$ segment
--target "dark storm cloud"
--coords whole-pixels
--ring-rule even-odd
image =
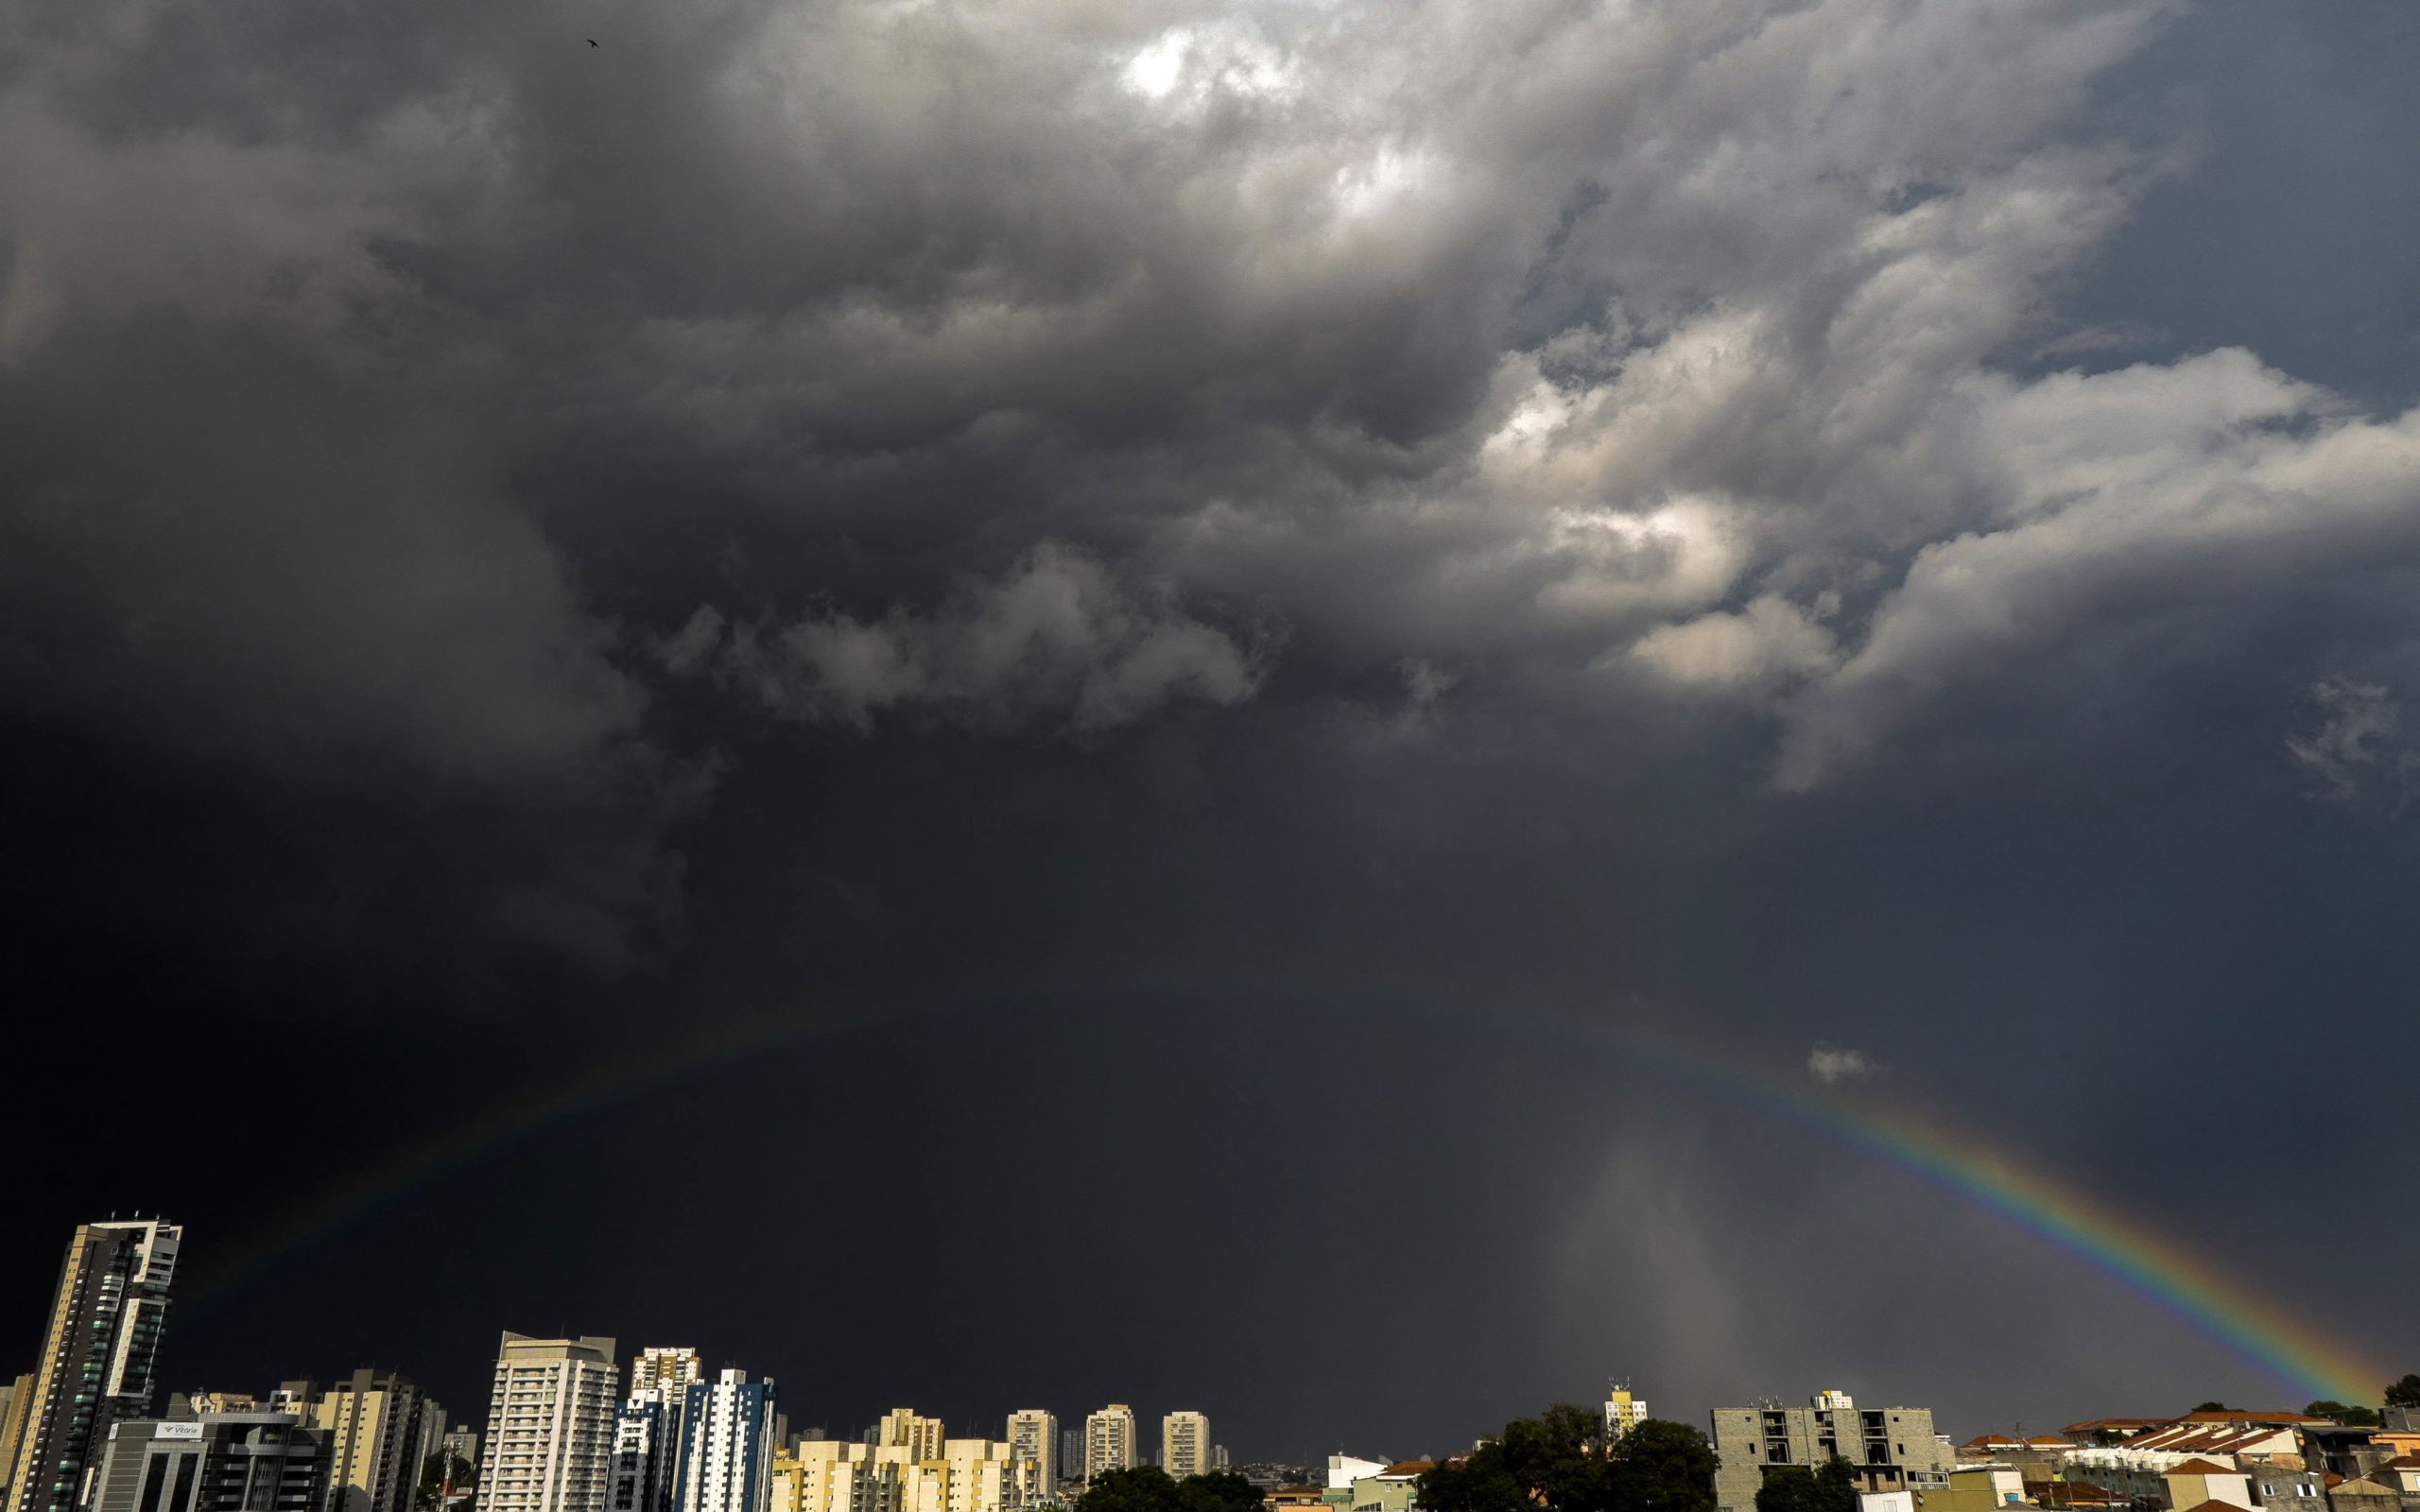
[[[2407,888],[2420,438],[2375,330],[2343,373],[2308,371],[2261,320],[2181,327],[2164,268],[2208,256],[2211,182],[2293,171],[2129,105],[2259,52],[2241,13],[2154,0],[1699,0],[1671,4],[949,0],[362,8],[35,2],[0,23],[0,682],[26,824],[9,884],[72,960],[133,940],[234,1003],[360,1002],[395,1022],[488,1003],[506,1063],[517,1034],[962,982],[1389,972],[1480,1004],[1494,991],[1704,1016],[1846,1079],[1990,1065],[1971,1109],[2043,1159],[2087,1166],[2194,1125],[2190,1087],[2137,1084],[2187,1027],[2253,1041],[2289,999],[2367,1015],[2415,965],[2377,914]],[[1679,1322],[1588,1333],[1709,1393],[1777,1390],[1842,1341],[1775,1253],[1852,1248],[1874,1229],[1809,1206],[1775,1239],[1772,1174],[1700,1199],[1772,1149],[1647,1098],[1632,1123],[1530,1125],[1533,1064],[1463,1086],[1401,1044],[1383,1062],[1462,1112],[1455,1139],[1404,1143],[1465,1192],[1554,1140],[1501,1216],[1554,1255],[1456,1236],[1392,1267],[1355,1328],[1384,1331],[1460,1286],[1579,1312],[1599,1265],[1653,1277]],[[1424,1172],[1291,1113],[1327,1090],[1313,1076],[1233,1157],[1280,1184],[1288,1219],[1324,1223],[1317,1182],[1284,1187],[1296,1138],[1335,1182],[1423,1196]],[[2103,1297],[2004,1385],[2043,1409],[2116,1310]],[[2065,1282],[1961,1229],[1960,1252],[2032,1304]],[[1530,1387],[1522,1349],[1470,1347],[1486,1402]],[[2320,1118],[2334,1063],[2268,1092],[2287,1124]],[[1997,1062],[2008,1023],[2099,1053]],[[2394,1256],[2392,1226],[2341,1239],[2344,1275]],[[2295,1281],[2286,1241],[2248,1234],[2246,1265]],[[2285,1140],[2243,1158],[2272,1179],[2308,1180]],[[2348,1143],[2385,1133],[2360,1103],[2325,1110]],[[1938,1278],[1927,1315],[1947,1328],[1969,1294]],[[1921,1194],[1891,1188],[1881,1224],[1923,1223]],[[1019,1085],[1050,1085],[1060,1052],[1026,1051]],[[1828,1171],[1804,1188],[1852,1205],[1858,1178]],[[2169,1193],[2178,1223],[2239,1227]]]

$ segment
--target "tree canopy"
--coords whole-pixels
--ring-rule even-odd
[[[1713,1512],[1716,1455],[1703,1434],[1688,1425],[1651,1419],[1634,1426],[1607,1447],[1602,1418],[1589,1408],[1556,1403],[1535,1418],[1517,1418],[1466,1457],[1437,1466],[1420,1478],[1420,1505],[1436,1512]]]
[[[2223,1401],[2212,1400],[2207,1400],[2196,1405],[2191,1411],[2198,1412],[2221,1412],[2230,1410]]]
[[[1238,1473],[1221,1470],[1177,1480],[1157,1466],[1145,1466],[1107,1470],[1094,1477],[1075,1504],[1077,1512],[1258,1512],[1263,1503],[1262,1492]]]
[[[2350,1405],[2332,1400],[2323,1400],[2308,1403],[2304,1410],[2306,1416],[2327,1418],[2346,1426],[2364,1427],[2377,1427],[2380,1423],[2379,1414],[2374,1409]]]
[[[1755,1498],[1756,1512],[1858,1512],[1859,1504],[1856,1479],[1847,1462],[1836,1455],[1815,1470],[1794,1466],[1768,1468]]]
[[[2387,1406],[2404,1408],[2420,1408],[2420,1374],[2409,1373],[2386,1388],[2383,1400]]]

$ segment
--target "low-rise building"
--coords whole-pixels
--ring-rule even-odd
[[[1435,1467],[1431,1461],[1404,1461],[1388,1466],[1375,1474],[1358,1478],[1353,1483],[1351,1504],[1353,1512],[1409,1512],[1417,1504],[1419,1477]]]
[[[1957,1462],[1953,1452],[1935,1435],[1930,1409],[1899,1406],[1859,1409],[1846,1393],[1828,1390],[1817,1394],[1808,1407],[1786,1408],[1772,1400],[1754,1407],[1718,1409],[1712,1414],[1712,1440],[1720,1464],[1715,1479],[1718,1512],[1753,1512],[1755,1494],[1769,1471],[1785,1467],[1813,1469],[1838,1457],[1851,1468],[1861,1492],[1909,1491],[1926,1495],[1947,1486]]]

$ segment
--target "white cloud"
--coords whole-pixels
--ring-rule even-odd
[[[1819,1043],[1809,1054],[1806,1063],[1808,1074],[1823,1086],[1831,1087],[1847,1082],[1866,1079],[1875,1074],[1876,1067],[1864,1053],[1856,1049]]]
[[[1639,639],[1623,654],[1675,685],[1716,692],[1755,694],[1796,679],[1828,670],[1839,659],[1833,635],[1806,610],[1775,595],[1755,597],[1739,612],[1719,612],[1659,627]]]

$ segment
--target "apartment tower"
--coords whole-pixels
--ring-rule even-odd
[[[325,1512],[411,1512],[423,1467],[443,1438],[444,1412],[406,1377],[363,1368],[320,1396],[304,1418],[328,1434],[328,1471]]]
[[[475,1512],[605,1512],[617,1379],[613,1338],[537,1338],[506,1332],[501,1337]]]
[[[23,1417],[18,1447],[9,1471],[6,1512],[78,1512],[87,1501],[112,1422],[146,1417],[153,1394],[156,1355],[182,1236],[181,1228],[159,1219],[80,1225],[70,1242],[42,1349],[24,1406],[10,1409]]]
[[[1046,1501],[1055,1498],[1059,1489],[1059,1432],[1056,1416],[1044,1409],[1024,1409],[1011,1414],[1007,1421],[1007,1436],[1012,1458],[1033,1462],[1033,1493],[1038,1500]]]
[[[672,1512],[769,1512],[770,1489],[770,1457],[774,1448],[775,1387],[769,1380],[752,1382],[743,1370],[724,1369],[715,1382],[690,1384],[682,1416],[671,1501]]]
[[[113,1425],[98,1467],[92,1512],[319,1512],[325,1501],[331,1435],[289,1414],[251,1409],[226,1412],[206,1411],[182,1419],[121,1419]]]
[[[1212,1444],[1208,1420],[1205,1415],[1192,1411],[1175,1411],[1163,1416],[1161,1466],[1171,1478],[1183,1479],[1205,1473],[1212,1469]]]
[[[1135,1417],[1130,1405],[1113,1403],[1086,1417],[1084,1465],[1087,1483],[1106,1470],[1131,1469],[1136,1465],[1136,1436]]]

